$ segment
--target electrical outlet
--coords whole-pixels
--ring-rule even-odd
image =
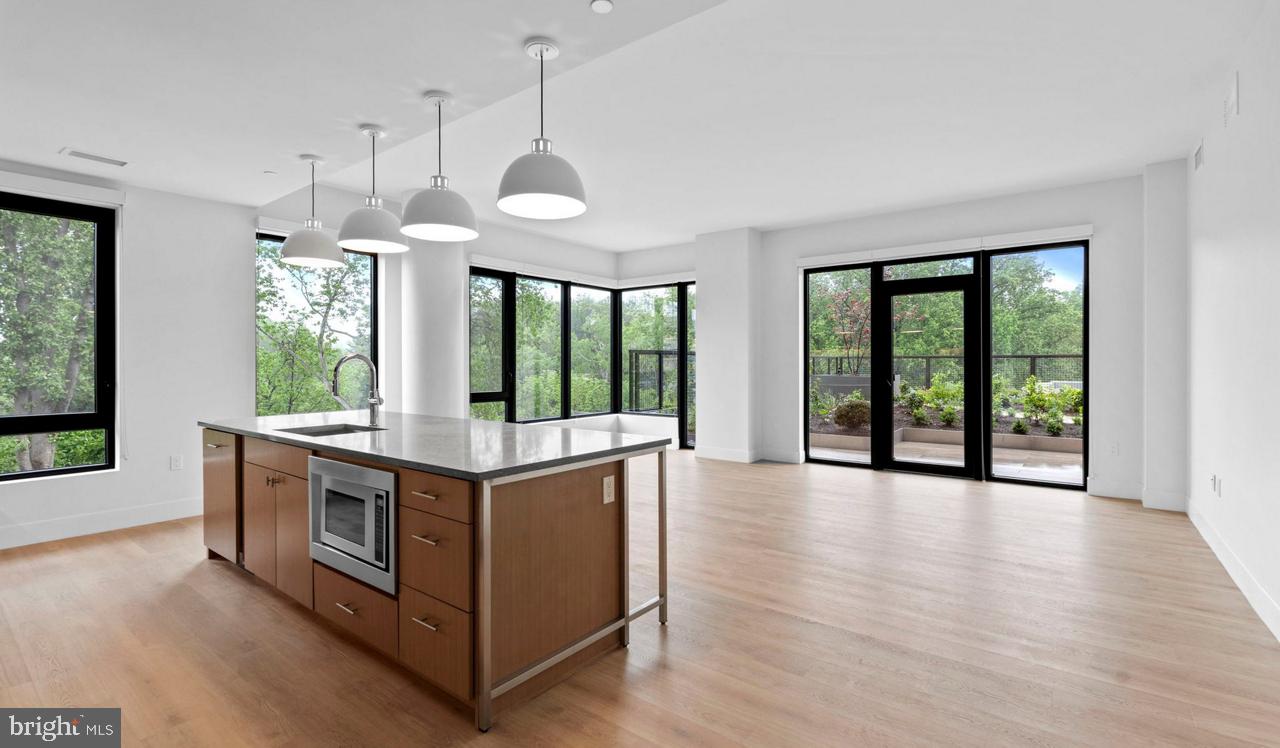
[[[612,503],[615,499],[615,480],[613,475],[603,477],[603,503],[605,504]]]
[[[178,471],[183,469],[183,457],[180,455],[172,455],[169,459],[169,467],[171,471]]]

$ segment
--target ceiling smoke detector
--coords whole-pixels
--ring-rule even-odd
[[[65,147],[59,150],[60,154],[104,164],[120,167],[126,166],[128,162],[121,160],[85,152],[69,147]]]

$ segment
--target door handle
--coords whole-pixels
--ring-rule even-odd
[[[338,608],[347,613],[353,616],[357,614],[357,610],[345,604],[341,603],[335,603]]]
[[[440,539],[429,536],[423,536],[412,534],[410,538],[423,542],[432,546],[439,546],[440,542]]]
[[[410,619],[415,623],[424,627],[434,632],[439,632],[439,624],[434,624],[422,619],[415,617]]]
[[[431,501],[437,501],[439,500],[438,496],[431,494],[419,491],[414,490],[410,492],[412,495],[427,499]]]
[[[211,443],[205,443],[205,446],[212,449],[216,449],[225,447],[227,445]]]

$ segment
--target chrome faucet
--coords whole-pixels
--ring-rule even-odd
[[[339,395],[338,389],[339,381],[339,372],[343,365],[352,360],[360,360],[368,367],[370,379],[370,390],[368,398],[369,416],[369,426],[374,427],[379,426],[379,408],[384,402],[377,385],[377,373],[376,366],[368,356],[360,353],[352,353],[344,356],[337,362],[333,370],[331,389],[332,396],[347,409],[352,409],[351,405]]]

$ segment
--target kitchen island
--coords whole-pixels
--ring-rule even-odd
[[[203,421],[205,540],[210,556],[236,563],[357,638],[426,678],[445,693],[474,709],[476,727],[488,730],[497,711],[539,693],[603,653],[628,643],[628,623],[655,609],[666,623],[665,438],[535,425],[521,425],[390,412],[370,431],[365,411]],[[389,539],[375,545],[392,584],[371,585],[352,572],[360,559],[327,562],[326,530],[318,517],[330,495],[324,468],[376,473],[390,501]],[[632,608],[628,601],[627,459],[656,453],[658,475],[659,595]]]

